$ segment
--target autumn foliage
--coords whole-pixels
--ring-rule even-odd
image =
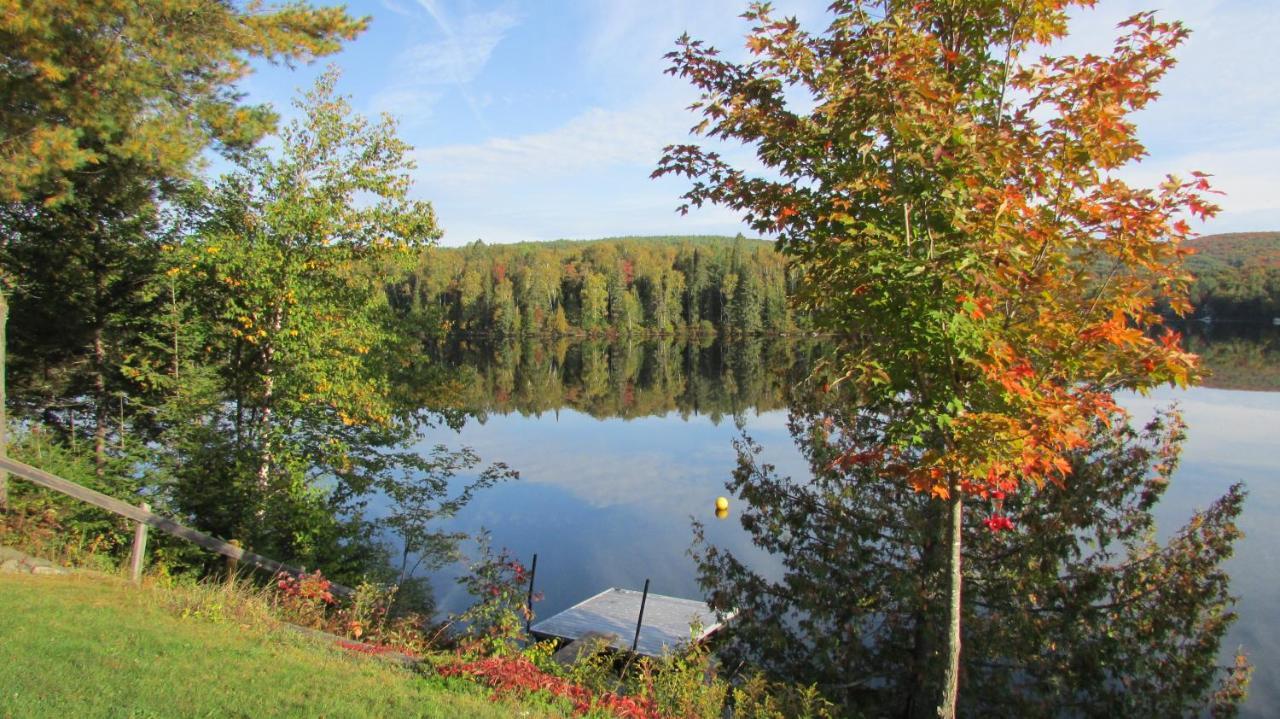
[[[796,300],[819,327],[841,334],[845,347],[833,381],[855,381],[868,406],[885,418],[881,435],[870,448],[886,472],[900,475],[915,488],[944,498],[956,491],[993,497],[1025,485],[1068,481],[1067,453],[1081,448],[1090,421],[1120,418],[1112,393],[1194,381],[1197,365],[1155,310],[1158,301],[1185,312],[1188,277],[1181,267],[1192,219],[1214,214],[1207,177],[1171,178],[1155,189],[1133,187],[1115,172],[1146,154],[1128,117],[1157,97],[1154,84],[1174,64],[1170,53],[1187,35],[1187,29],[1146,12],[1127,19],[1110,55],[1047,57],[1025,65],[1020,56],[1065,35],[1067,8],[1092,2],[1059,2],[897,3],[835,2],[829,30],[818,36],[756,4],[744,17],[755,24],[746,42],[753,59],[742,64],[722,60],[717,51],[687,37],[671,55],[672,71],[702,90],[697,131],[715,140],[740,141],[754,147],[769,176],[753,176],[700,145],[670,146],[655,174],[681,174],[693,179],[684,207],[713,203],[737,209],[755,230],[777,236],[779,247],[803,273]],[[796,96],[812,102],[808,112],[795,109]]]
[[[597,694],[566,679],[543,672],[527,659],[520,656],[495,656],[442,666],[438,672],[444,676],[461,676],[486,684],[494,690],[494,698],[520,696],[541,692],[570,701],[576,715],[584,715],[594,711],[602,711],[608,715],[629,719],[658,719],[662,716],[650,700],[625,696],[609,692]]]
[[[1071,453],[1087,450],[1092,427],[1127,421],[1113,393],[1197,380],[1197,364],[1156,309],[1189,310],[1184,259],[1192,221],[1215,214],[1208,176],[1169,177],[1155,189],[1132,186],[1117,173],[1146,154],[1130,116],[1157,98],[1156,83],[1173,65],[1172,51],[1189,35],[1183,25],[1140,12],[1122,23],[1111,53],[1023,58],[1048,51],[1067,33],[1069,9],[1093,5],[1092,0],[983,0],[979,2],[836,0],[827,30],[815,34],[757,2],[746,12],[748,60],[737,62],[686,36],[669,56],[671,72],[699,89],[697,135],[753,149],[762,172],[736,166],[707,145],[669,145],[654,175],[682,175],[691,180],[682,209],[712,203],[736,210],[755,231],[772,235],[799,275],[793,299],[818,327],[839,337],[839,355],[825,372],[828,388],[848,382],[854,395],[839,431],[856,436],[837,465],[853,464],[947,502],[946,677],[935,706],[937,716],[955,716],[960,661],[964,495],[991,501],[987,525],[994,533],[1014,528],[1001,499],[1026,487],[1069,486]]]

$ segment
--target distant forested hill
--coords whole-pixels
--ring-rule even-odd
[[[1197,252],[1188,259],[1188,267],[1196,278],[1192,291],[1192,301],[1196,308],[1196,316],[1223,319],[1253,319],[1267,321],[1274,317],[1280,317],[1280,231],[1207,235],[1189,243]]]
[[[485,245],[479,242],[460,248],[433,248],[422,255],[416,271],[392,289],[393,302],[405,309],[430,310],[443,318],[447,330],[469,334],[502,335],[535,334],[561,335],[714,334],[744,335],[785,333],[799,329],[785,302],[790,281],[784,260],[769,242],[738,237],[693,236],[685,237],[622,237],[597,240]]]
[[[423,253],[413,273],[390,289],[393,301],[403,309],[426,311],[452,334],[499,336],[544,335],[618,336],[667,334],[730,335],[784,334],[806,329],[804,318],[793,316],[785,300],[793,280],[782,257],[769,241],[725,236],[660,236],[488,245],[479,242],[459,248],[432,248]],[[1188,266],[1197,279],[1191,291],[1196,317],[1269,321],[1280,314],[1280,232],[1208,235],[1193,241]]]

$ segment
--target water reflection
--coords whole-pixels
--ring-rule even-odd
[[[538,415],[571,409],[599,419],[662,416],[675,411],[683,418],[703,414],[715,421],[751,410],[758,413],[788,408],[788,393],[828,351],[823,340],[811,338],[755,337],[724,341],[709,337],[676,337],[614,340],[524,337],[512,343],[481,339],[453,339],[432,349],[433,358],[453,371],[461,390],[452,399],[453,409],[466,410],[482,420],[490,414]],[[1187,349],[1200,355],[1208,374],[1203,386],[1224,389],[1280,391],[1280,328],[1260,325],[1190,323],[1183,327]]]
[[[1209,373],[1202,384],[1210,388],[1258,391],[1280,391],[1280,327],[1248,323],[1218,323],[1212,324],[1193,323],[1184,328],[1187,349],[1199,355]]]
[[[727,342],[708,337],[671,337],[651,339],[587,340],[525,338],[515,343],[494,344],[485,340],[455,340],[434,349],[435,358],[455,370],[464,389],[456,399],[459,408],[481,415],[517,412],[528,416],[570,409],[598,418],[632,418],[679,413],[682,418],[704,414],[714,421],[747,411],[764,412],[787,407],[787,389],[806,375],[824,349],[818,340],[754,337]]]
[[[960,714],[967,716],[1181,716],[1240,694],[1245,673],[1217,668],[1219,642],[1231,620],[1228,578],[1222,566],[1239,534],[1235,524],[1243,497],[1238,486],[1202,502],[1202,511],[1161,546],[1149,539],[1156,522],[1152,509],[1165,490],[1180,446],[1181,424],[1163,416],[1144,430],[1096,424],[1088,452],[1074,457],[1070,485],[1010,494],[1000,510],[1013,520],[1009,531],[991,532],[978,519],[993,509],[977,497],[966,501],[964,620]],[[769,580],[733,551],[706,541],[698,544],[700,583],[718,609],[739,611],[722,654],[761,666],[779,676],[817,685],[851,712],[904,717],[932,716],[945,661],[948,516],[944,505],[912,491],[901,480],[862,465],[844,467],[835,459],[863,450],[871,423],[845,400],[839,407],[797,406],[791,412],[791,435],[809,464],[808,473],[788,476],[757,460],[754,446],[744,446],[729,489],[748,502],[740,522],[754,540],[785,565],[783,577]]]
[[[688,556],[691,515],[705,520],[708,541],[731,551],[764,578],[775,581],[785,573],[780,561],[754,547],[738,521],[745,506],[736,500],[726,521],[715,521],[711,507],[737,463],[732,444],[740,423],[764,448],[762,460],[775,464],[779,473],[803,478],[810,470],[787,429],[788,390],[823,353],[820,343],[758,339],[725,345],[710,341],[556,342],[534,339],[498,348],[460,342],[437,349],[437,355],[465,373],[465,392],[457,404],[481,421],[469,421],[457,437],[429,436],[423,446],[442,441],[473,446],[485,460],[503,460],[521,471],[522,479],[484,492],[457,517],[451,528],[468,531],[490,527],[496,544],[508,546],[524,558],[539,552],[539,584],[547,598],[537,609],[545,617],[609,586],[639,587],[650,577],[655,592],[700,597],[695,564]],[[1228,565],[1241,619],[1226,634],[1220,664],[1239,646],[1247,652],[1256,669],[1245,716],[1268,716],[1280,696],[1280,634],[1272,626],[1280,611],[1280,556],[1271,549],[1280,542],[1280,495],[1273,480],[1280,472],[1275,440],[1280,421],[1280,393],[1237,390],[1278,389],[1280,332],[1273,328],[1188,327],[1188,348],[1203,355],[1212,375],[1209,388],[1158,391],[1147,397],[1126,397],[1124,403],[1143,421],[1158,407],[1179,401],[1190,425],[1182,465],[1154,512],[1158,539],[1164,541],[1235,482],[1244,481],[1250,493],[1239,524],[1246,534]],[[443,610],[464,606],[446,571],[432,577]]]

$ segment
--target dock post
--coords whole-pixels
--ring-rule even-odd
[[[638,641],[642,625],[645,607],[647,600],[647,595],[649,590],[650,580],[646,578],[643,591],[641,604],[637,621],[635,635],[633,640],[632,653],[634,653],[638,645]]]
[[[530,630],[533,613],[534,582],[536,577],[537,560],[538,555],[534,552],[531,565],[527,602],[526,627],[527,634]]]

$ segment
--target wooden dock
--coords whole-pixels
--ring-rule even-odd
[[[602,636],[609,647],[623,651],[634,653],[655,658],[691,641],[701,641],[722,627],[713,610],[703,602],[649,593],[645,602],[638,640],[636,636],[637,621],[641,614],[642,592],[617,588],[610,588],[532,626],[529,630],[536,636],[574,642],[590,635]],[[701,627],[697,635],[690,634],[694,625]]]

